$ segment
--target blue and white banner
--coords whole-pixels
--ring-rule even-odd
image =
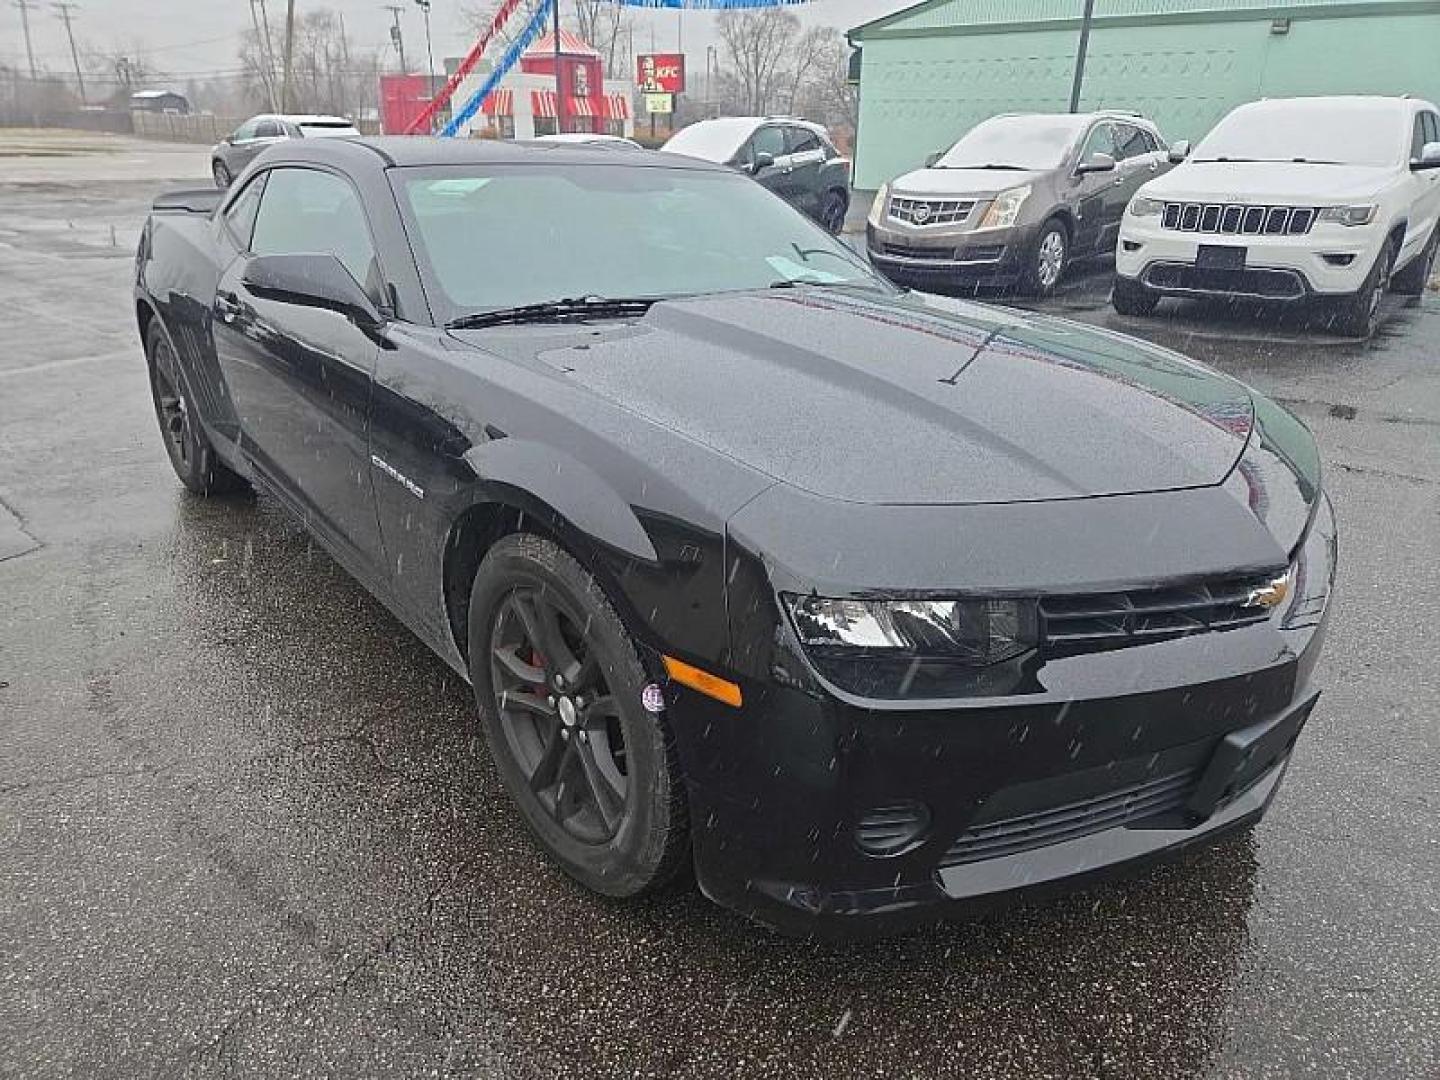
[[[551,16],[556,0],[542,0],[519,35],[511,44],[496,67],[486,78],[479,90],[458,110],[440,134],[445,137],[454,137],[481,107],[485,100],[501,81],[518,63],[522,55],[540,34]]]

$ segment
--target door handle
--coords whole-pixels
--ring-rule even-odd
[[[235,317],[239,315],[242,309],[237,297],[230,293],[222,292],[217,293],[214,304],[215,310],[224,322],[228,323],[233,321]]]

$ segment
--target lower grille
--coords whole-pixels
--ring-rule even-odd
[[[1189,799],[1197,786],[1202,769],[1197,766],[1081,800],[1041,811],[973,825],[952,844],[941,861],[942,868],[1018,854],[1137,822],[1181,809]]]
[[[921,247],[891,242],[882,244],[882,252],[893,256],[919,260],[936,261],[953,261],[956,256],[956,250],[952,248]]]
[[[1140,643],[1144,641],[1235,628],[1266,621],[1270,610],[1250,604],[1252,593],[1270,580],[1272,576],[1259,578],[1230,578],[1175,587],[1109,593],[1048,596],[1040,601],[1042,646],[1049,648],[1101,648]]]
[[[1161,263],[1148,268],[1143,281],[1152,288],[1195,294],[1240,295],[1263,299],[1296,300],[1303,298],[1308,293],[1304,281],[1296,271],[1259,268],[1231,269],[1201,269],[1189,264]]]

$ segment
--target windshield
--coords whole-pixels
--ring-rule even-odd
[[[1082,119],[1072,116],[1035,115],[992,118],[979,124],[951,147],[936,163],[935,167],[951,169],[1004,166],[1039,171],[1059,168],[1084,123]]]
[[[666,152],[681,154],[718,163],[728,162],[734,157],[756,126],[753,121],[738,118],[700,122],[683,129],[670,138],[662,148]]]
[[[1232,111],[1197,145],[1192,158],[1197,161],[1290,161],[1381,166],[1394,164],[1401,159],[1407,133],[1401,121],[1402,113],[1392,102],[1338,102],[1319,99],[1255,103]]]
[[[408,228],[427,274],[427,288],[443,293],[446,320],[465,314],[570,297],[667,297],[760,288],[786,283],[853,284],[889,290],[864,261],[796,211],[739,173],[623,165],[542,165],[524,164],[391,170]]]

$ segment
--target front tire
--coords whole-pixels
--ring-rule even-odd
[[[1354,294],[1341,300],[1330,325],[1337,333],[1358,338],[1368,338],[1377,329],[1380,319],[1382,301],[1389,284],[1391,271],[1398,245],[1392,237],[1385,245],[1361,288]]]
[[[1391,280],[1391,288],[1396,294],[1408,296],[1418,296],[1423,294],[1434,271],[1437,254],[1440,249],[1440,225],[1437,225],[1426,248],[1401,271],[1394,274]]]
[[[534,836],[569,875],[597,892],[616,897],[635,897],[670,882],[689,860],[688,809],[673,741],[662,717],[642,707],[642,693],[649,681],[627,632],[595,578],[554,542],[536,534],[518,533],[501,538],[486,555],[473,582],[468,624],[469,668],[488,745],[500,776]]]
[[[1027,256],[1020,280],[1021,289],[1027,295],[1042,299],[1052,295],[1063,276],[1069,257],[1069,233],[1064,223],[1057,218],[1051,218],[1042,225]]]
[[[146,355],[152,398],[168,457],[177,476],[185,487],[194,494],[205,496],[245,490],[249,486],[244,479],[220,461],[190,402],[175,353],[157,318],[152,318],[146,334]]]
[[[1114,282],[1112,293],[1112,305],[1115,311],[1123,315],[1140,317],[1152,315],[1161,298],[1160,293],[1133,279],[1117,276]]]
[[[845,194],[837,190],[831,190],[825,196],[821,204],[820,223],[825,229],[833,235],[838,235],[843,231],[848,210],[848,200]]]

